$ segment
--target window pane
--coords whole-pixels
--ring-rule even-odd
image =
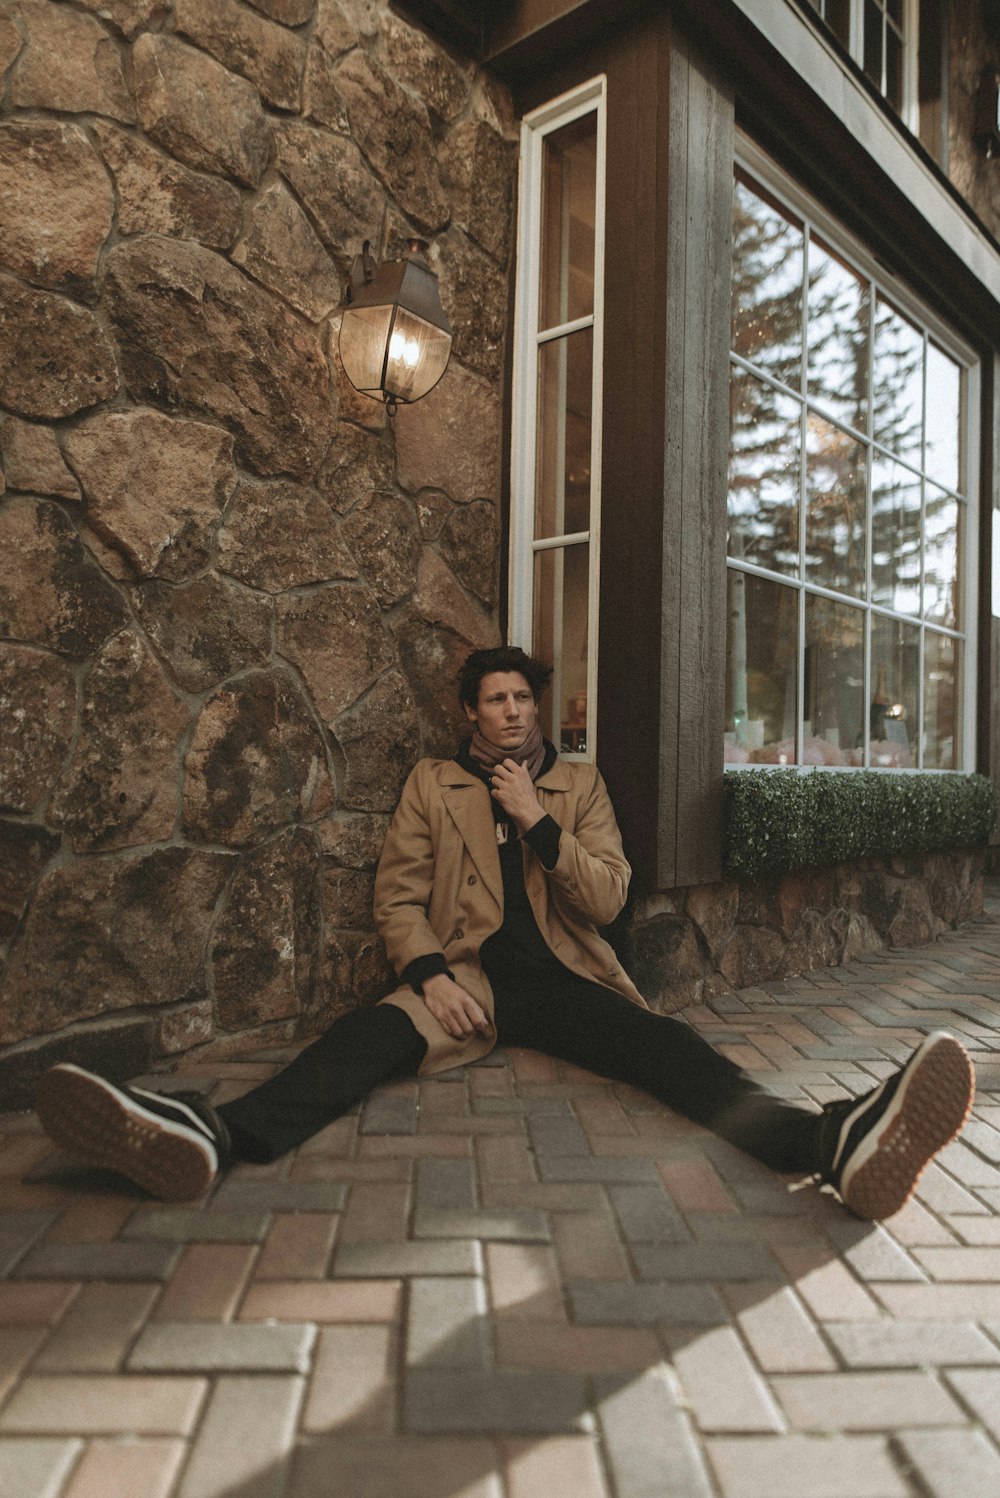
[[[734,351],[774,377],[798,389],[800,383],[802,294],[804,243],[802,228],[737,178],[734,202],[732,333]]]
[[[590,518],[590,494],[593,332],[588,328],[540,346],[539,369],[535,536],[541,538],[588,530]]]
[[[806,577],[818,585],[864,597],[866,581],[865,536],[866,449],[863,444],[814,413],[810,413],[807,421],[806,476],[807,496]]]
[[[803,733],[803,762],[809,764],[845,765],[861,763],[864,722],[863,682],[864,644],[864,611],[817,596],[806,596],[805,693]]]
[[[902,112],[903,100],[903,47],[901,38],[892,27],[887,27],[885,34],[885,96],[890,105],[898,112]]]
[[[877,89],[882,90],[882,66],[883,20],[882,11],[873,0],[864,0],[864,23],[863,64],[864,70]]]
[[[587,687],[589,639],[588,635],[589,549],[585,543],[540,551],[535,555],[533,654],[554,665],[551,691],[543,696],[540,706],[542,732],[564,752],[586,752]]]
[[[959,559],[961,551],[964,505],[928,484],[925,493],[924,617],[956,629],[959,616]]]
[[[794,589],[730,568],[728,580],[727,684],[725,758],[728,763],[794,763],[798,643],[798,593]]]
[[[869,285],[814,239],[809,246],[808,323],[808,388],[810,396],[828,409],[835,418],[862,431],[867,430],[867,411],[870,303]]]
[[[916,739],[919,705],[919,627],[873,614],[872,620],[871,670],[872,696],[869,711],[869,742],[870,764],[872,768],[912,768],[916,762]]]
[[[946,487],[957,490],[961,487],[960,458],[961,369],[953,360],[929,342],[927,352],[927,389],[925,455],[925,467],[929,476]]]
[[[873,375],[874,437],[898,455],[918,465],[920,460],[922,431],[923,341],[921,332],[879,297],[876,303],[874,364]]]
[[[959,643],[952,638],[927,630],[925,636],[924,767],[934,769],[957,769],[960,762],[959,672]]]
[[[734,365],[731,383],[731,427],[729,477],[729,555],[778,571],[797,572],[799,559],[800,409],[798,403]]]
[[[850,0],[826,0],[825,9],[825,18],[831,30],[845,48],[849,46],[849,24]]]
[[[570,124],[545,136],[541,245],[540,331],[593,313],[597,115],[593,111]]]
[[[872,465],[872,601],[908,614],[920,615],[920,481],[900,464],[875,456]]]

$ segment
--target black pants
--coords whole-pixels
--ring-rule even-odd
[[[815,1167],[818,1114],[769,1094],[684,1022],[643,1009],[621,996],[562,969],[507,968],[490,972],[499,1044],[531,1048],[643,1090],[777,1170],[811,1172]],[[278,1075],[219,1111],[232,1133],[236,1158],[258,1161],[274,1160],[355,1106],[379,1083],[416,1073],[427,1046],[403,1010],[384,1004],[348,1012]]]

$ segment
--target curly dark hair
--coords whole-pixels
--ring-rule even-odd
[[[553,668],[527,654],[521,647],[507,645],[472,651],[463,664],[457,677],[459,701],[473,709],[477,706],[481,681],[485,675],[496,672],[518,672],[526,678],[537,702],[551,677]]]

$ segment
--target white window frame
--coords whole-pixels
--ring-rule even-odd
[[[902,110],[899,117],[912,134],[919,134],[918,69],[919,0],[903,0],[903,14],[902,19],[903,41]],[[864,70],[864,0],[849,0],[849,30],[848,51],[853,60]],[[810,3],[809,8],[828,27],[827,22]],[[879,92],[885,94],[880,86]]]
[[[535,557],[540,551],[575,544],[588,546],[588,647],[586,751],[564,754],[562,758],[592,762],[596,754],[602,432],[605,223],[606,81],[602,74],[532,111],[522,120],[518,228],[518,250],[513,347],[511,487],[508,610],[510,640],[530,652],[533,643]],[[536,464],[538,429],[538,357],[543,343],[592,326],[591,484],[588,530],[554,538],[535,538]],[[549,134],[592,112],[596,114],[594,314],[539,333],[541,222],[545,139]],[[560,660],[555,659],[552,686],[554,731],[557,741],[562,704]]]
[[[957,638],[963,646],[958,688],[961,695],[962,753],[955,770],[916,769],[894,773],[972,773],[976,770],[977,642],[979,572],[979,416],[981,405],[981,364],[975,351],[879,259],[776,165],[772,158],[742,133],[737,139],[734,163],[760,182],[770,195],[834,249],[840,248],[851,263],[962,367],[966,381],[962,437],[965,465],[963,554],[961,560],[962,617],[956,630],[927,622],[932,632]],[[916,625],[920,628],[919,678],[920,714],[919,760],[923,757],[924,727],[923,716],[925,621],[884,607],[807,583],[801,576],[778,573],[754,564],[727,557],[727,568],[778,582],[799,591],[798,630],[800,642],[804,642],[804,611],[807,592],[858,607],[870,617],[881,616]],[[804,650],[799,649],[797,665],[796,761],[802,761]],[[870,703],[872,690],[869,629],[865,631],[864,700]],[[854,766],[807,766],[795,765],[802,772],[857,773]],[[799,518],[800,534],[805,535],[805,482],[800,474]],[[866,504],[866,567],[871,568],[871,506]],[[803,404],[803,412],[814,403],[806,401],[802,392],[771,381]],[[775,766],[752,764],[726,768],[771,770]],[[735,356],[735,362],[759,373],[753,365]],[[858,432],[871,451],[875,449],[869,436]],[[869,757],[865,735],[865,761]]]

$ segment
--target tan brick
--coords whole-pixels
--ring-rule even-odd
[[[167,1284],[153,1314],[155,1320],[174,1321],[183,1320],[227,1321],[231,1318],[255,1260],[257,1249],[253,1244],[234,1243],[192,1243],[185,1248],[180,1264]]]
[[[681,1329],[668,1328],[664,1331],[677,1375],[700,1427],[704,1432],[725,1431],[781,1431],[783,1423],[766,1387],[748,1358],[735,1332],[726,1326],[701,1329],[692,1337]]]
[[[1000,1217],[953,1216],[949,1220],[949,1225],[961,1242],[973,1246],[1000,1246]],[[949,1234],[949,1241],[953,1243],[955,1239]],[[893,1225],[895,1230],[895,1219]]]
[[[348,1114],[330,1123],[300,1146],[298,1152],[298,1158],[319,1155],[351,1157],[356,1146],[358,1118]]]
[[[966,1282],[997,1282],[1000,1278],[1000,1247],[956,1247],[952,1248],[928,1248],[915,1250],[914,1256],[935,1281]]]
[[[817,1374],[806,1377],[779,1374],[771,1379],[771,1386],[794,1428],[815,1431],[878,1431],[964,1423],[964,1416],[958,1406],[933,1375],[925,1372],[897,1372],[882,1370],[878,1372],[860,1372]]]
[[[943,1222],[914,1197],[898,1212],[893,1215],[888,1229],[897,1242],[908,1248],[923,1246],[955,1246],[955,1236]],[[987,1222],[993,1219],[969,1218],[975,1222]],[[1000,1243],[1000,1235],[996,1241]]]
[[[552,1218],[552,1234],[563,1278],[567,1280],[593,1279],[604,1280],[624,1280],[630,1277],[628,1258],[617,1233],[613,1218],[609,1212],[587,1212],[570,1216],[556,1215]]]
[[[607,1210],[607,1199],[601,1186],[593,1183],[579,1182],[514,1183],[486,1181],[481,1186],[482,1205],[487,1208],[499,1208],[508,1207],[555,1212],[594,1212]]]
[[[304,1390],[305,1379],[297,1376],[232,1374],[217,1379],[181,1484],[180,1498],[219,1498],[223,1494],[274,1494],[284,1491],[284,1480],[294,1440],[296,1419]]]
[[[30,1376],[17,1389],[0,1415],[0,1431],[9,1434],[89,1434],[188,1435],[193,1428],[208,1385],[203,1377],[154,1376]]]
[[[588,1135],[631,1137],[634,1132],[633,1123],[615,1096],[609,1090],[595,1094],[581,1097],[574,1102],[574,1111],[581,1125]]]
[[[390,1434],[395,1425],[395,1333],[391,1327],[373,1325],[328,1327],[321,1331],[302,1421],[302,1428],[309,1434],[358,1431]]]
[[[877,1284],[871,1287],[889,1312],[902,1320],[942,1320],[975,1321],[1000,1320],[1000,1285],[996,1284]]]
[[[470,1095],[473,1099],[508,1097],[513,1096],[513,1082],[512,1073],[509,1067],[474,1067],[468,1069],[467,1076]]]
[[[491,1305],[494,1316],[512,1320],[565,1322],[565,1310],[559,1276],[552,1250],[549,1246],[538,1244],[516,1244],[491,1242],[484,1245]]]
[[[290,1175],[291,1181],[333,1181],[345,1183],[356,1181],[404,1181],[410,1179],[412,1174],[412,1160],[408,1158],[395,1158],[388,1156],[366,1159],[325,1158],[320,1156],[305,1157],[300,1153],[293,1163]]]
[[[709,1212],[736,1213],[738,1209],[718,1174],[707,1160],[684,1160],[661,1161],[657,1168],[671,1198],[680,1212]]]
[[[896,1468],[886,1440],[871,1436],[843,1436],[813,1437],[796,1435],[746,1439],[736,1437],[711,1439],[707,1443],[708,1454],[726,1498],[805,1498],[805,1494],[825,1498],[909,1498],[912,1489]]]
[[[0,1138],[0,1176],[20,1178],[39,1162],[54,1154],[53,1142],[45,1136],[32,1133],[27,1134],[11,1135]]]
[[[89,1443],[61,1498],[108,1498],[111,1494],[140,1495],[144,1498],[167,1498],[187,1449],[184,1441],[167,1439],[123,1440],[99,1438]]]
[[[25,1324],[19,1326],[5,1328],[0,1343],[0,1403],[8,1395],[46,1337],[45,1326]]]
[[[107,1284],[98,1282],[85,1285],[69,1311],[49,1338],[34,1364],[35,1372],[112,1372],[119,1368],[132,1341],[143,1325],[159,1292],[159,1286],[139,1283]]]
[[[382,1323],[398,1320],[401,1306],[401,1282],[397,1279],[371,1280],[346,1280],[314,1282],[304,1281],[254,1283],[248,1291],[238,1316],[241,1321],[329,1322]]]
[[[846,1267],[834,1255],[829,1245],[786,1243],[776,1241],[772,1243],[772,1250],[794,1283],[795,1288],[814,1317],[821,1321],[877,1319],[880,1314],[879,1309],[872,1297],[854,1278]]]
[[[401,1241],[407,1237],[407,1223],[411,1189],[407,1184],[375,1183],[358,1182],[351,1185],[346,1208],[341,1218],[338,1236],[338,1244],[355,1243]]]
[[[324,1277],[336,1236],[339,1218],[336,1213],[277,1213],[268,1236],[261,1248],[254,1267],[254,1280],[320,1279]]]
[[[37,1324],[54,1325],[66,1311],[80,1290],[80,1284],[54,1281],[24,1281],[0,1283],[0,1326]]]
[[[26,1210],[37,1210],[58,1209],[64,1207],[66,1202],[66,1191],[64,1187],[57,1185],[25,1183],[15,1178],[0,1177],[0,1211],[11,1212]]]
[[[588,1436],[541,1437],[533,1440],[503,1440],[499,1443],[509,1498],[577,1498],[607,1498],[608,1491],[603,1476],[595,1440]]]
[[[558,1324],[552,1321],[527,1321],[510,1319],[498,1322],[495,1328],[496,1357],[499,1364],[522,1368],[573,1371],[588,1373],[641,1371],[655,1365],[661,1356],[657,1338],[649,1329],[618,1327],[583,1327]]]
[[[361,1137],[359,1141],[359,1153],[362,1158],[379,1158],[387,1156],[410,1157],[459,1157],[471,1155],[473,1142],[467,1134],[439,1134],[395,1135],[370,1135]]]
[[[531,1182],[536,1180],[534,1156],[530,1153],[524,1135],[520,1133],[506,1137],[478,1137],[475,1142],[475,1153],[481,1180],[493,1182]]]
[[[533,1083],[549,1084],[558,1081],[557,1063],[551,1058],[535,1051],[512,1048],[507,1051],[513,1071],[516,1084]]]
[[[298,1498],[330,1498],[332,1491],[340,1495],[383,1495],[387,1498],[428,1498],[429,1491],[464,1498],[502,1498],[501,1481],[496,1473],[497,1457],[494,1443],[489,1439],[409,1437],[375,1440],[367,1434],[333,1436],[298,1449],[289,1490]]]
[[[917,1197],[933,1212],[943,1215],[955,1213],[988,1215],[989,1209],[934,1162],[925,1172],[917,1188]]]
[[[735,1283],[719,1287],[736,1316],[740,1328],[753,1353],[755,1360],[764,1372],[815,1372],[832,1371],[837,1366],[833,1356],[795,1294],[788,1288],[776,1289],[773,1284]]]
[[[46,1235],[47,1242],[97,1243],[114,1241],[123,1226],[141,1204],[136,1196],[101,1195],[80,1198],[64,1212]]]
[[[424,1080],[419,1084],[418,1095],[418,1104],[422,1118],[465,1117],[469,1112],[468,1098],[464,1084],[460,1082],[437,1082],[430,1080]]]

